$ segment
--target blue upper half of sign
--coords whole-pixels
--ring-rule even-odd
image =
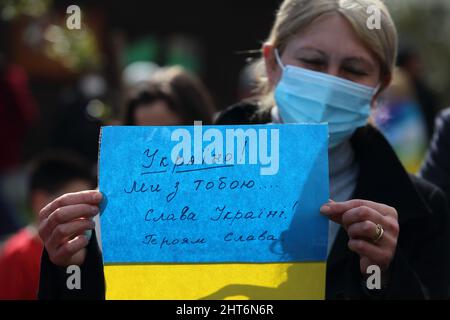
[[[319,214],[320,207],[329,200],[328,155],[328,125],[258,125],[254,126],[130,127],[102,127],[99,163],[99,187],[105,198],[101,212],[101,232],[103,256],[105,264],[146,263],[268,263],[326,261],[327,252],[328,220]]]

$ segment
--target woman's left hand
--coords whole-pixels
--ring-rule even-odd
[[[374,265],[379,266],[383,272],[389,268],[396,251],[399,232],[398,215],[396,209],[386,205],[364,200],[352,200],[339,203],[331,201],[321,208],[321,213],[326,216],[331,220],[342,225],[347,232],[350,239],[348,245],[349,249],[357,253],[360,257],[360,265],[361,273],[366,274],[369,266]],[[377,225],[382,226],[383,232],[380,239],[380,230]]]

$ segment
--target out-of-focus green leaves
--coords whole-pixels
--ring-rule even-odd
[[[3,20],[10,21],[21,16],[26,16],[31,18],[28,23],[35,28],[26,28],[26,30],[33,30],[40,34],[34,35],[33,50],[41,50],[47,57],[60,63],[72,72],[77,73],[100,68],[102,61],[97,37],[91,28],[83,20],[81,30],[70,30],[66,28],[65,20],[65,16],[58,20],[51,19],[53,0],[0,0],[0,13]],[[25,34],[21,36],[27,38]],[[27,45],[32,45],[29,41]]]
[[[23,15],[34,17],[39,17],[47,13],[49,9],[53,2],[53,0],[0,0],[0,10],[2,19],[7,20],[11,20],[18,16]]]
[[[62,63],[66,67],[75,72],[78,72],[86,70],[98,69],[101,65],[101,56],[96,36],[89,27],[84,24],[80,30],[68,30],[65,26],[51,25],[44,31],[44,38],[46,41],[44,49],[47,56]]]

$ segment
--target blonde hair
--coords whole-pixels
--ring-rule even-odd
[[[397,44],[398,40],[397,33],[394,23],[388,10],[384,3],[379,0],[285,0],[282,4],[276,15],[276,19],[266,43],[271,44],[274,48],[278,48],[282,52],[291,38],[301,30],[309,25],[315,20],[321,16],[328,13],[339,13],[347,19],[358,36],[363,42],[378,58],[382,68],[381,73],[382,78],[391,76],[395,65],[395,61],[397,53]],[[263,107],[273,107],[273,88],[271,88],[266,73],[264,59],[261,59],[256,62],[256,73],[258,84],[257,92],[259,101]],[[381,28],[370,30],[366,24],[371,14],[368,13],[368,8],[373,6],[380,11],[381,24]],[[386,88],[382,87],[380,91]]]

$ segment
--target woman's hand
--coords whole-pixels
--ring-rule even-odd
[[[395,209],[386,205],[364,200],[353,200],[345,202],[339,203],[331,201],[321,208],[321,212],[331,220],[342,225],[347,232],[350,239],[348,245],[349,248],[360,256],[360,266],[361,272],[365,275],[369,266],[376,265],[380,267],[382,271],[386,271],[389,267],[392,261],[396,251],[399,232],[398,215]],[[380,225],[384,231],[379,241],[375,241],[380,234],[377,230],[377,225]]]
[[[92,230],[96,227],[93,219],[99,212],[98,206],[102,199],[102,194],[97,191],[85,191],[77,193],[66,194],[56,199],[41,210],[39,216],[39,234],[43,242],[53,264],[63,267],[71,265],[80,265],[84,262],[86,254],[86,250],[89,240],[84,233],[88,230]]]

